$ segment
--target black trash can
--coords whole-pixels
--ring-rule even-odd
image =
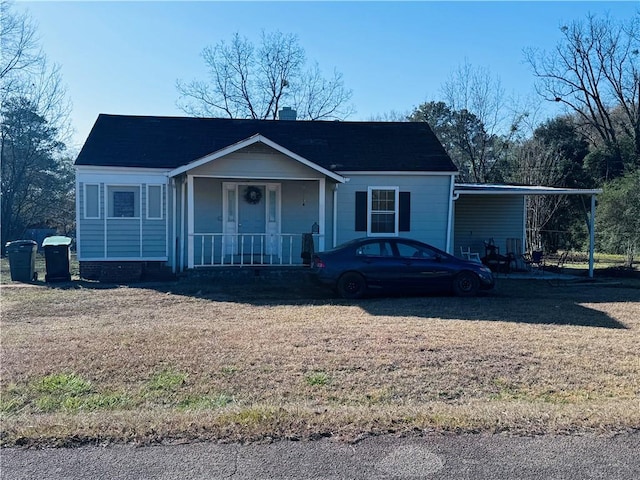
[[[44,250],[46,266],[45,282],[66,281],[71,281],[70,266],[70,245],[73,239],[63,236],[52,236],[44,239],[42,245]]]
[[[11,281],[29,282],[37,280],[37,273],[35,270],[35,261],[37,250],[37,242],[30,240],[19,240],[11,242],[7,242],[6,249],[9,259],[11,275]]]

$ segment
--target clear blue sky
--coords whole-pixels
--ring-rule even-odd
[[[176,79],[205,78],[205,68],[200,53],[205,46],[229,39],[235,31],[257,41],[262,30],[297,34],[309,60],[317,60],[322,69],[330,73],[334,68],[343,73],[346,86],[354,90],[353,102],[358,112],[349,120],[364,120],[393,110],[404,112],[425,101],[441,99],[440,89],[451,73],[466,61],[475,67],[485,68],[498,77],[507,93],[519,96],[533,95],[534,78],[523,57],[523,48],[532,47],[551,50],[561,38],[559,26],[573,20],[585,19],[588,13],[607,14],[621,20],[630,17],[640,6],[639,1],[577,2],[451,2],[212,2],[100,2],[18,1],[16,9],[27,9],[37,23],[43,49],[51,61],[61,65],[63,78],[73,105],[72,121],[76,132],[74,140],[77,147],[83,143],[99,113],[147,115],[182,115],[177,106]]]

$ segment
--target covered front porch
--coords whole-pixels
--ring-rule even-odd
[[[331,231],[327,232],[326,212],[334,200],[326,195],[326,178],[290,180],[226,179],[189,176],[186,183],[186,237],[186,257],[187,268],[222,266],[265,265],[308,265],[312,252],[324,249],[327,237],[332,235]]]
[[[176,241],[175,270],[222,266],[266,265],[301,266],[309,263],[311,251],[324,249],[334,236],[331,220],[335,206],[336,185],[345,182],[344,178],[303,158],[260,135],[256,135],[170,172],[174,195],[173,227]]]

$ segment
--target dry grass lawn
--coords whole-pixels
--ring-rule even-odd
[[[353,302],[341,301],[313,288],[288,290],[258,283],[246,287],[220,286],[210,282],[110,287],[81,282],[64,285],[2,286],[0,411],[2,416],[1,445],[69,445],[86,442],[142,442],[211,439],[252,441],[276,438],[315,438],[327,435],[352,441],[368,434],[439,432],[507,432],[517,434],[572,433],[610,434],[640,428],[640,284],[555,285],[542,281],[500,279],[496,291],[471,299],[448,297],[376,298]]]

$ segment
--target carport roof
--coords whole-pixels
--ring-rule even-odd
[[[490,184],[456,183],[454,189],[454,194],[465,195],[594,195],[602,193],[602,189],[581,189],[541,186],[517,185]]]

